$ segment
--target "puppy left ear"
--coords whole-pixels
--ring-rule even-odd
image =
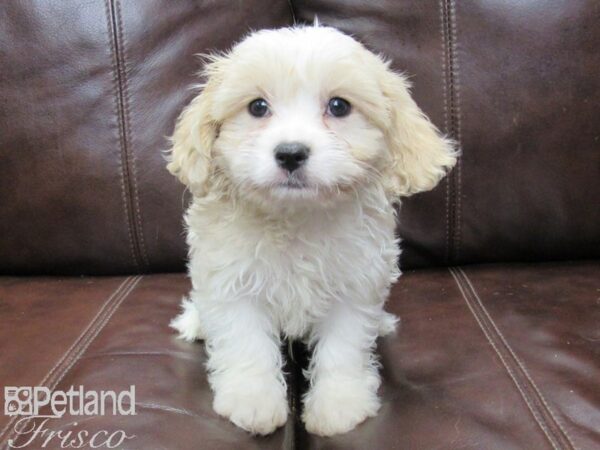
[[[395,73],[388,69],[386,64],[384,75],[381,80],[381,88],[384,95],[389,100],[389,121],[386,135],[392,162],[386,179],[388,191],[395,197],[404,196],[409,196],[416,193],[433,189],[449,170],[455,165],[458,155],[453,141],[443,136],[416,104],[409,93],[410,85],[404,76]]]

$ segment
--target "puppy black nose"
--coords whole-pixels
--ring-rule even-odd
[[[286,143],[282,143],[276,146],[275,151],[275,158],[279,166],[287,170],[291,173],[305,163],[309,155],[309,147],[299,142],[288,142]]]

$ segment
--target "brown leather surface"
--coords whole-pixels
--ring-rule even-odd
[[[176,116],[194,94],[190,89],[201,66],[195,54],[215,49],[225,49],[250,30],[291,24],[289,3],[262,0],[205,2],[192,0],[109,0],[62,2],[0,2],[0,256],[0,273],[122,274],[139,272],[183,270],[186,253],[181,220],[185,203],[182,186],[166,171],[163,155]]]
[[[600,251],[600,135],[600,78],[596,75],[600,62],[600,3],[594,0],[579,0],[555,2],[526,2],[431,0],[376,1],[296,0],[293,4],[297,20],[311,22],[316,14],[320,21],[353,34],[372,48],[391,57],[396,68],[412,76],[415,98],[436,124],[459,141],[463,156],[451,175],[432,193],[420,194],[405,201],[401,216],[400,234],[405,238],[401,263],[406,267],[457,263],[597,258]]]
[[[189,89],[200,66],[193,54],[228,47],[249,30],[319,20],[355,35],[369,47],[392,58],[394,67],[412,76],[416,100],[439,127],[459,141],[463,152],[460,164],[437,189],[405,200],[399,230],[404,240],[403,267],[482,262],[595,258],[600,257],[600,113],[600,26],[599,1],[523,2],[432,0],[300,0],[286,1],[106,0],[96,2],[0,2],[0,274],[127,274],[183,270],[185,253],[181,216],[187,199],[180,184],[166,172],[161,154],[177,114],[194,94]],[[203,365],[203,345],[181,343],[167,326],[189,284],[184,275],[71,278],[0,278],[0,387],[38,385],[59,389],[82,385],[89,389],[121,390],[136,385],[138,415],[131,417],[66,417],[49,422],[49,429],[82,430],[123,429],[137,436],[129,448],[207,449],[270,448],[303,449],[600,449],[600,285],[600,266],[597,262],[528,264],[408,271],[393,290],[389,309],[403,318],[399,335],[380,341],[383,407],[380,414],[346,435],[325,439],[307,434],[299,420],[306,352],[299,344],[286,359],[292,414],[286,426],[268,438],[254,438],[214,414]],[[14,422],[0,414],[0,449],[4,450]]]
[[[0,86],[0,168],[0,270],[5,273],[102,271],[110,260],[113,273],[123,272],[133,267],[123,203],[120,150],[115,115],[115,96],[105,9],[101,2],[81,2],[76,9],[69,2],[3,2],[0,6],[1,77]]]
[[[464,291],[471,289],[476,295],[475,302],[481,302],[497,326],[500,336],[513,350],[516,357],[523,365],[522,369],[514,368],[524,385],[534,383],[529,388],[533,403],[537,390],[544,395],[547,405],[538,405],[548,409],[555,415],[554,419],[576,448],[585,449],[600,448],[600,312],[600,265],[596,263],[548,265],[533,268],[517,266],[493,270],[471,268],[464,270],[469,279]]]
[[[128,277],[126,284],[111,303],[111,313],[92,322],[93,333],[76,346],[69,366],[62,370],[53,386],[55,390],[67,390],[72,386],[84,386],[86,390],[125,390],[134,384],[136,388],[136,416],[97,416],[92,418],[65,416],[60,419],[52,419],[46,428],[57,430],[64,426],[68,429],[84,429],[90,432],[122,429],[137,436],[126,448],[145,449],[203,448],[212,449],[255,448],[281,448],[288,429],[283,429],[268,438],[255,438],[216,415],[211,408],[212,397],[205,374],[203,348],[201,344],[187,344],[176,339],[173,331],[168,326],[169,320],[177,314],[181,297],[191,287],[185,275],[158,275],[143,277]],[[11,351],[21,351],[26,345],[22,340],[6,342]],[[59,308],[60,297],[49,296],[47,303],[50,317],[53,307]],[[79,290],[72,295],[80,304],[86,301],[87,293]],[[72,316],[80,318],[82,327],[88,317],[79,317],[77,306],[69,308]],[[33,357],[21,363],[25,368],[37,363]],[[23,283],[22,298],[27,297],[27,284]],[[60,296],[69,297],[68,283]],[[0,443],[12,436],[8,431],[0,439]],[[48,281],[48,287],[56,289],[56,284]],[[3,322],[2,327],[11,329],[12,325]],[[24,326],[39,327],[39,322]],[[92,286],[88,294],[95,293]]]
[[[598,385],[600,377],[598,286],[600,266],[597,262],[587,264],[522,266],[495,266],[433,271],[421,271],[405,274],[393,291],[389,309],[402,317],[402,324],[398,336],[384,339],[379,346],[384,378],[382,390],[383,406],[380,414],[346,435],[326,439],[305,435],[310,449],[426,449],[591,449],[600,447],[600,399]]]
[[[204,352],[201,344],[180,343],[166,324],[177,311],[180,298],[190,286],[184,275],[149,275],[142,278],[26,279],[0,278],[3,299],[6,292],[30,306],[46,292],[46,304],[39,303],[31,321],[12,322],[19,312],[0,315],[0,331],[14,334],[14,339],[3,339],[2,357],[40,345],[19,362],[18,377],[29,369],[39,377],[52,365],[51,357],[39,362],[47,347],[38,333],[44,322],[52,331],[47,337],[60,341],[61,352],[52,353],[56,359],[91,322],[91,329],[69,354],[69,365],[61,365],[55,389],[84,385],[86,389],[123,389],[136,385],[137,416],[116,417],[109,415],[86,420],[67,416],[49,421],[48,429],[82,430],[121,429],[137,436],[127,448],[212,449],[258,448],[333,449],[404,449],[408,448],[469,449],[589,449],[600,447],[600,400],[597,387],[600,377],[598,287],[599,263],[480,266],[475,268],[409,271],[394,288],[388,309],[403,318],[398,335],[381,340],[379,350],[383,366],[382,407],[380,414],[346,435],[324,439],[308,435],[297,420],[300,406],[298,400],[305,387],[301,376],[302,351],[297,347],[288,362],[289,381],[296,418],[269,438],[253,438],[212,413],[211,398],[203,366]],[[124,282],[99,318],[92,319],[98,308]],[[56,315],[72,322],[53,323],[46,318]],[[7,365],[3,376],[14,378]],[[87,301],[95,307],[82,308]]]
[[[507,3],[457,2],[457,41],[460,64],[461,103],[462,143],[464,151],[461,187],[462,195],[457,211],[461,218],[456,227],[455,262],[478,261],[484,253],[488,261],[518,258],[522,260],[571,259],[598,257],[600,250],[600,211],[598,199],[600,195],[600,79],[593,68],[600,67],[600,29],[597,25],[600,19],[600,3],[594,0],[571,0],[550,5],[537,2]]]
[[[404,201],[399,231],[404,240],[403,267],[476,262],[597,258],[600,253],[600,208],[596,207],[600,193],[600,96],[600,52],[600,4],[593,0],[518,3],[444,0],[360,1],[325,0],[200,2],[193,0],[107,0],[92,2],[1,2],[0,7],[0,250],[0,273],[117,274],[184,270],[185,253],[181,216],[186,202],[181,185],[165,171],[162,155],[176,116],[193,95],[188,86],[198,81],[195,73],[201,66],[194,53],[227,48],[249,30],[314,20],[314,16],[357,37],[374,50],[393,58],[394,67],[412,76],[416,100],[439,127],[459,140],[464,155],[456,169],[434,192],[417,195]]]
[[[60,278],[2,278],[0,282],[0,388],[7,386],[33,386],[37,385],[50,386],[56,379],[60,370],[70,363],[69,352],[72,346],[82,341],[89,332],[87,324],[97,321],[101,314],[109,305],[113,295],[123,283],[123,279],[115,278]],[[0,429],[6,425],[8,417],[2,414],[0,418]]]

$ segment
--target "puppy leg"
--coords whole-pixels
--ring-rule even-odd
[[[312,337],[316,342],[309,370],[311,387],[304,399],[304,408],[303,419],[308,431],[320,435],[326,436],[349,431],[368,417],[376,415],[381,403],[376,395],[380,382],[376,361],[373,352],[380,325],[378,313],[369,314],[340,303],[331,311],[326,319],[315,331]]]
[[[170,322],[170,327],[178,331],[180,339],[190,342],[196,340],[201,340],[205,338],[200,321],[200,315],[194,302],[188,298],[184,297],[181,306],[183,311]]]
[[[209,381],[214,391],[213,409],[219,414],[226,417],[238,426],[254,434],[269,434],[287,421],[288,408],[286,384],[283,375],[279,333],[275,331],[274,327],[266,313],[248,299],[244,299],[237,301],[214,302],[207,309],[207,316],[203,318],[203,323],[208,324],[206,341],[209,358],[207,364],[209,375]]]

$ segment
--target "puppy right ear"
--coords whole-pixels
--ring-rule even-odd
[[[202,91],[183,111],[176,122],[174,133],[171,139],[172,146],[167,157],[167,169],[189,188],[193,195],[200,196],[204,195],[208,192],[212,161],[212,149],[218,134],[220,124],[212,115],[215,93],[220,81],[219,61],[215,58],[203,71],[209,78]]]
[[[380,81],[383,94],[390,100],[391,125],[387,132],[392,158],[392,163],[390,167],[389,188],[394,197],[409,196],[416,193],[433,189],[448,171],[455,165],[458,154],[452,141],[441,134],[411,97],[409,89],[410,85],[403,75],[395,73],[388,68],[389,63],[385,63],[385,69]]]

